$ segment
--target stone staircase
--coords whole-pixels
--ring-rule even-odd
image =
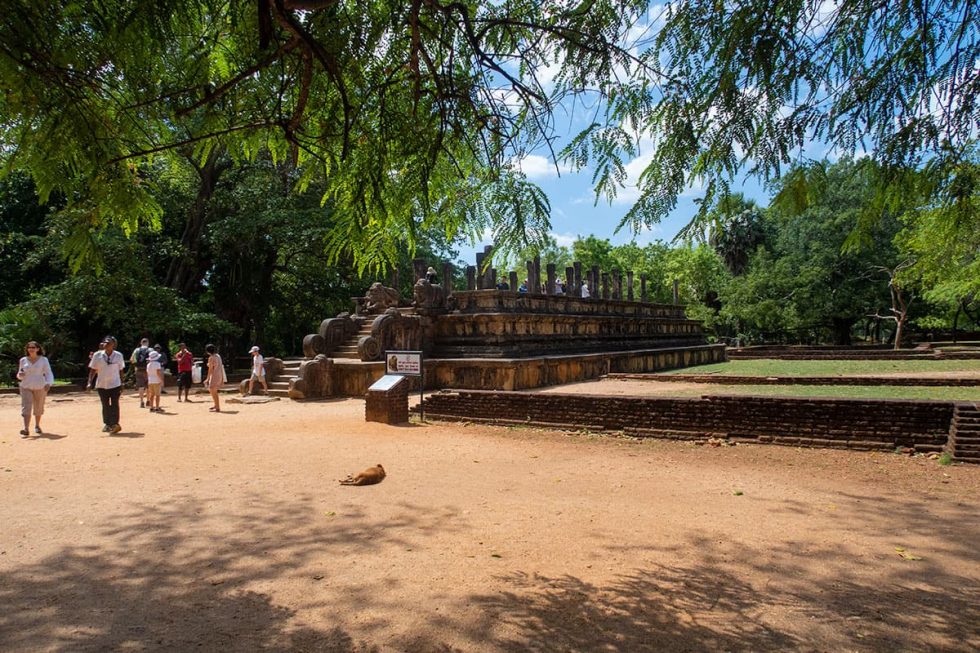
[[[300,365],[306,360],[302,357],[284,358],[284,370],[282,375],[278,376],[275,381],[269,383],[269,395],[283,397],[288,397],[289,384],[292,379],[298,376]]]
[[[357,345],[360,338],[371,335],[371,331],[373,323],[373,318],[364,321],[361,325],[359,331],[348,339],[345,343],[329,354],[329,358],[352,359],[359,360]]]
[[[960,403],[955,405],[953,419],[951,425],[947,451],[951,454],[954,461],[969,463],[980,464],[980,405]]]

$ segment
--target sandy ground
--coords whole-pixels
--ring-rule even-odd
[[[165,415],[142,412],[131,397],[124,399],[121,435],[101,434],[97,397],[79,394],[49,398],[45,436],[20,439],[17,397],[0,396],[0,401],[0,558],[0,651],[16,651],[490,651],[976,651],[980,645],[980,467],[942,467],[924,458],[759,446],[708,448],[685,444],[454,424],[393,427],[364,423],[362,400],[225,406],[227,412],[211,414],[204,396],[189,405],[164,396]],[[335,479],[378,462],[387,468],[389,477],[376,487],[340,487]]]

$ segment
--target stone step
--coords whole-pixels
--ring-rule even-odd
[[[268,394],[270,396],[274,396],[279,397],[288,398],[288,390],[270,390]]]
[[[980,444],[980,438],[977,437],[963,436],[959,434],[954,434],[954,439],[957,444]]]

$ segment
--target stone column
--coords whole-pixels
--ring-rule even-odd
[[[626,272],[627,280],[627,295],[626,299],[629,301],[634,301],[634,292],[633,287],[634,277],[634,273],[631,269]]]
[[[581,263],[577,261],[573,263],[574,275],[574,290],[575,288],[574,296],[579,297],[581,296],[581,288],[583,280],[582,275],[582,267]]]
[[[601,298],[600,283],[600,271],[598,266],[593,266],[591,280],[589,287],[591,297],[596,298]]]
[[[497,283],[497,276],[498,272],[497,272],[496,268],[490,268],[490,276],[488,288],[492,289],[496,289]]]
[[[527,275],[527,294],[533,293],[535,268],[533,260],[526,261]]]
[[[602,293],[602,297],[605,301],[610,299],[610,277],[609,273],[603,272],[601,275]]]
[[[546,280],[546,294],[551,295],[555,294],[556,267],[555,264],[550,263],[546,265],[547,282]]]
[[[542,290],[541,283],[541,266],[540,255],[536,255],[533,260],[534,272],[534,276],[530,281],[533,287],[533,294],[541,294]]]
[[[509,273],[509,280],[510,290],[516,292],[519,284],[518,275],[515,270]]]
[[[612,271],[612,299],[617,300],[622,300],[622,275],[619,269],[614,268]]]
[[[425,278],[427,267],[425,259],[417,258],[413,260],[413,271],[414,275],[413,284],[419,280]]]
[[[483,269],[485,258],[485,252],[476,252],[476,289],[481,289],[485,288],[484,283],[486,275]]]
[[[452,293],[454,289],[453,286],[453,265],[449,262],[444,262],[442,270],[442,279],[441,279],[444,290],[444,296],[449,297]]]
[[[578,286],[574,285],[575,272],[573,267],[566,267],[565,272],[565,295],[574,297],[579,295]]]
[[[679,302],[679,280],[674,278],[673,283],[673,303],[678,306]]]
[[[494,289],[496,284],[495,279],[495,273],[491,266],[493,247],[491,244],[484,247],[484,261],[488,268],[483,273],[483,289]]]
[[[390,283],[390,287],[398,290],[399,286],[399,271],[397,265],[394,265],[391,272]]]
[[[466,270],[467,286],[467,290],[471,291],[476,289],[476,266],[467,266]]]
[[[647,302],[647,274],[643,273],[640,277],[641,281],[641,302]]]

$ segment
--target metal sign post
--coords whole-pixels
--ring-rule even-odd
[[[392,374],[404,376],[416,376],[420,378],[420,421],[424,422],[424,408],[423,404],[424,392],[424,380],[423,357],[422,351],[389,350],[384,353],[386,369],[386,374]]]

